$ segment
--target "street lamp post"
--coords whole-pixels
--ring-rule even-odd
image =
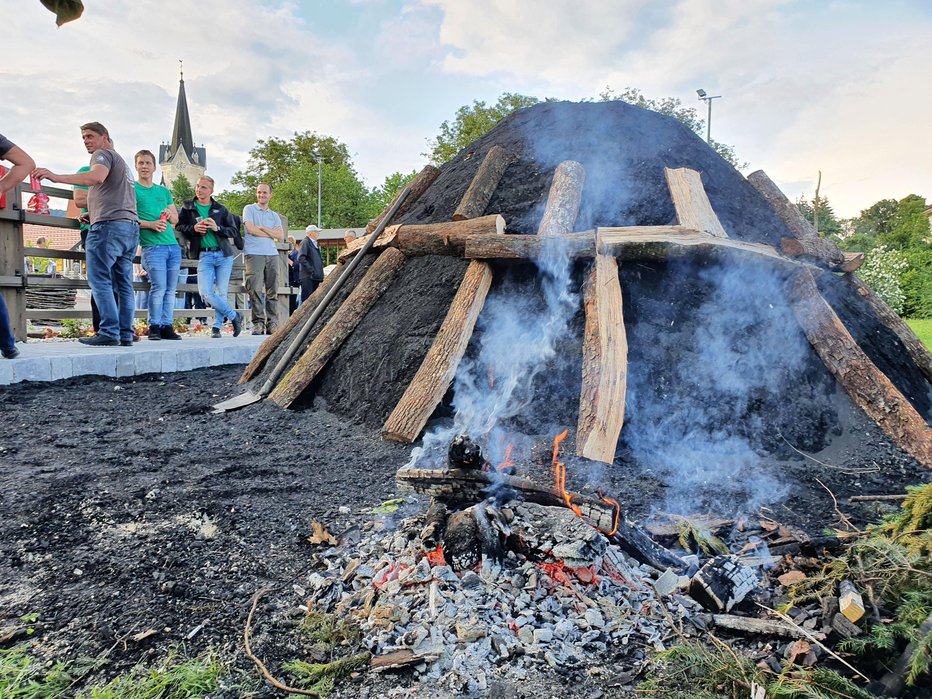
[[[697,92],[699,101],[705,101],[708,107],[707,118],[707,134],[706,138],[707,144],[711,143],[710,135],[711,131],[711,120],[712,100],[721,98],[721,96],[709,96],[704,89],[698,89]]]

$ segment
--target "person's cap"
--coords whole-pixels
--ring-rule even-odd
[[[308,232],[320,232],[321,230],[318,226],[311,224],[306,227],[305,231]]]

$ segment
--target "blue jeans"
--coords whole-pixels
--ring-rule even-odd
[[[14,351],[15,347],[15,342],[11,322],[6,305],[1,294],[0,297],[0,350],[8,354]]]
[[[211,327],[219,329],[225,319],[232,320],[235,316],[235,310],[230,305],[227,299],[229,283],[233,265],[234,256],[226,257],[222,251],[212,251],[200,254],[197,271],[199,292],[203,300],[215,310],[214,320]]]
[[[142,248],[142,265],[146,269],[150,284],[148,299],[149,325],[171,326],[173,321],[173,312],[176,289],[179,277],[181,258],[180,246],[176,245],[164,245],[146,246]]]
[[[139,223],[128,221],[102,221],[91,225],[88,234],[86,248],[86,259],[88,280],[100,312],[100,334],[112,339],[133,340],[134,299],[133,280],[133,259],[139,240]]]

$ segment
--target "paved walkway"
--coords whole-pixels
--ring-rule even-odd
[[[151,373],[185,371],[200,367],[233,364],[247,364],[252,358],[265,336],[253,336],[247,332],[236,338],[226,333],[219,339],[212,339],[206,334],[186,336],[180,341],[160,341],[154,342],[144,339],[130,347],[89,347],[74,341],[33,341],[15,344],[21,354],[14,360],[0,359],[0,386],[25,381],[52,381],[82,375],[95,375],[122,377]]]

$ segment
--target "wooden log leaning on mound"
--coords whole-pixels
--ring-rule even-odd
[[[387,249],[379,256],[346,300],[318,333],[299,360],[278,383],[268,398],[283,408],[287,408],[295,401],[325,366],[373,305],[395,279],[404,264],[405,256],[399,250]]]
[[[310,317],[314,310],[340,276],[343,269],[343,263],[341,262],[325,278],[309,298],[304,300],[287,321],[279,326],[273,334],[265,339],[239,379],[239,383],[246,383],[261,372],[269,358],[274,352],[290,335],[295,328],[303,325],[305,320]]]
[[[686,228],[696,229],[716,238],[724,238],[728,237],[713,209],[703,186],[699,172],[686,168],[665,168],[665,175],[680,225]]]
[[[579,162],[568,160],[559,164],[555,170],[545,210],[538,228],[537,235],[542,236],[567,234],[573,231],[580,207],[583,187],[585,180],[585,169]]]
[[[600,254],[596,258],[584,287],[585,326],[583,342],[582,383],[576,441],[576,455],[609,464],[613,462],[624,419],[628,348],[623,316],[623,304],[617,260],[612,256]]]
[[[452,217],[454,221],[477,218],[483,214],[499,182],[510,164],[514,161],[515,157],[499,145],[495,145],[489,149]]]
[[[801,268],[788,281],[789,297],[792,309],[810,342],[828,368],[855,403],[865,411],[898,446],[926,466],[932,466],[932,431],[909,402],[892,383],[871,361],[858,346],[830,306],[822,297],[810,270]]]
[[[411,443],[416,439],[450,385],[472,335],[476,320],[483,306],[492,281],[492,271],[487,262],[473,261],[469,266],[444,320],[428,352],[414,377],[384,424],[381,435],[384,439],[404,443]]]

